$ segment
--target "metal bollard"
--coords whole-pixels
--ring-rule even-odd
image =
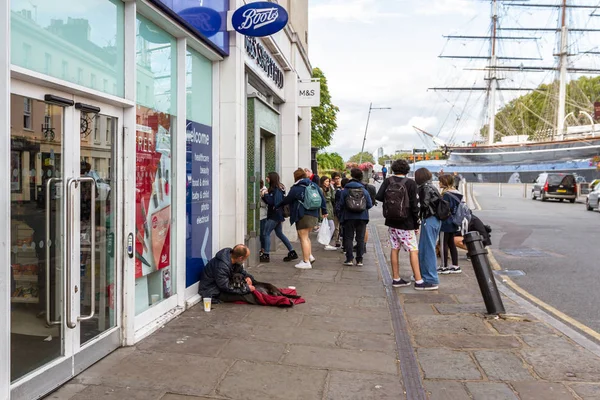
[[[502,197],[502,184],[500,181],[498,184],[498,197]]]
[[[527,184],[524,184],[523,187],[523,198],[525,198],[526,200],[527,196]]]
[[[467,247],[469,256],[471,260],[480,289],[488,314],[496,315],[505,313],[505,311],[501,297],[497,287],[487,255],[488,251],[484,247],[479,232],[469,232],[464,235],[464,242]]]

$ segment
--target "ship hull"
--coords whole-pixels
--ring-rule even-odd
[[[570,140],[558,142],[546,142],[510,145],[476,146],[478,147],[460,147],[450,148],[449,163],[455,165],[482,164],[520,164],[535,163],[556,162],[587,159],[600,155],[600,138],[594,138],[586,140]]]

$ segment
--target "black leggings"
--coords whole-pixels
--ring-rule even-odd
[[[441,232],[441,241],[443,249],[442,258],[442,268],[448,268],[448,250],[449,248],[453,267],[458,265],[458,254],[456,245],[454,240],[455,236],[455,233]]]

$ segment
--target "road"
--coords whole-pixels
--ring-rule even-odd
[[[483,210],[475,212],[486,223],[491,225],[493,229],[492,238],[495,257],[503,269],[524,271],[526,275],[513,278],[514,282],[533,295],[571,317],[600,333],[600,291],[598,287],[600,280],[600,213],[586,211],[585,204],[553,201],[542,202],[523,198],[523,187],[503,187],[503,197],[498,197],[498,185],[475,185],[474,192]]]

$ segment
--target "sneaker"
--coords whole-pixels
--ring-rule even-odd
[[[312,269],[312,264],[309,262],[302,261],[294,266],[296,267],[294,268],[301,269]]]
[[[293,260],[298,259],[298,256],[295,250],[291,250],[286,257],[284,257],[283,261],[286,262],[292,261]]]
[[[463,271],[462,270],[460,266],[454,266],[450,268],[449,267],[448,272],[450,274],[459,274]]]
[[[343,265],[348,266],[353,266],[354,264],[353,260],[347,260],[343,262]]]
[[[259,258],[261,263],[269,263],[270,261],[270,255],[266,253],[263,253]]]
[[[422,291],[427,291],[438,290],[438,288],[439,288],[437,284],[428,283],[426,282],[420,283],[420,284],[415,282],[414,287],[415,290]]]
[[[397,279],[399,280],[393,280],[392,282],[392,286],[395,287],[403,287],[410,286],[410,283],[402,279]]]
[[[311,254],[309,258],[309,260],[311,264],[315,262],[316,260],[316,258]]]
[[[324,250],[329,251],[336,251],[338,248],[334,246],[326,245],[324,248]]]
[[[340,248],[342,246],[341,243],[336,243],[335,246],[336,248]]]
[[[439,274],[449,274],[449,269],[447,268],[442,267],[438,267],[437,272]]]
[[[356,261],[356,265],[361,267],[365,264],[363,264],[363,260],[361,259],[362,260],[357,259]]]

